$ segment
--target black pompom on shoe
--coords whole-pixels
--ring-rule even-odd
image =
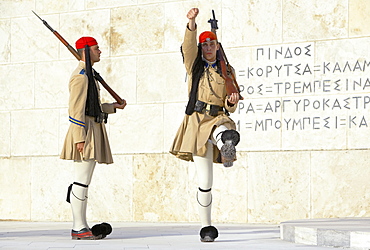
[[[200,238],[201,242],[213,242],[218,236],[218,230],[213,226],[206,226],[208,227],[203,227],[200,232]]]
[[[221,140],[224,144],[225,142],[230,140],[232,143],[232,145],[236,146],[240,141],[240,134],[235,130],[226,130],[222,132],[221,139]]]
[[[110,224],[103,222],[104,223],[94,225],[91,229],[92,234],[97,238],[99,239],[103,239],[112,232],[112,228]]]

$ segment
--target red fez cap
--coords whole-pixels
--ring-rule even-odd
[[[208,41],[217,40],[216,34],[212,33],[214,32],[209,31],[206,31],[202,32],[199,36],[199,43],[203,43]]]
[[[85,45],[88,45],[90,47],[96,45],[97,45],[97,41],[92,37],[82,37],[76,41],[76,49],[81,49],[85,47]]]

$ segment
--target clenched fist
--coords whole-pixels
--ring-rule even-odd
[[[187,14],[187,18],[190,19],[195,19],[197,16],[199,12],[199,9],[197,8],[192,8],[192,10],[191,8]]]

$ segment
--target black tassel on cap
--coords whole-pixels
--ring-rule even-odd
[[[90,47],[87,45],[85,45],[85,58],[86,70],[86,74],[88,78],[88,91],[87,95],[86,104],[85,114],[89,116],[95,117],[99,117],[101,113],[102,112],[99,104],[98,93],[95,81],[93,75],[91,62],[90,57]]]
[[[194,62],[192,68],[192,83],[191,90],[189,95],[189,99],[187,104],[185,113],[190,116],[194,111],[195,104],[197,99],[197,95],[199,83],[199,81],[204,72],[204,62],[202,59],[202,53],[201,46],[199,43],[198,48],[198,53],[197,57]]]

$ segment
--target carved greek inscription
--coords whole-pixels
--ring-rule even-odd
[[[238,130],[244,129],[255,131],[262,131],[283,130],[288,131],[325,130],[345,128],[368,128],[370,117],[370,77],[368,77],[370,70],[370,60],[361,59],[353,60],[346,60],[315,62],[314,58],[313,43],[296,46],[287,46],[265,47],[256,48],[253,52],[253,61],[255,65],[249,65],[238,71],[238,82],[245,100],[239,102],[236,121]]]

